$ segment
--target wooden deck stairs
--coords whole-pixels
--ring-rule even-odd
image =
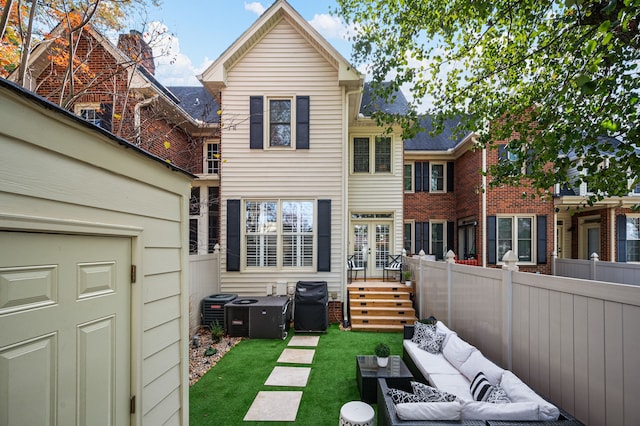
[[[413,324],[416,319],[412,298],[413,294],[413,287],[409,287],[399,282],[361,281],[363,282],[353,282],[348,285],[350,320],[352,330],[371,331],[402,331],[405,324]]]

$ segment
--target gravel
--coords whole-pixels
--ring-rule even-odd
[[[211,333],[208,327],[201,327],[196,335],[198,343],[194,344],[194,338],[190,343],[189,378],[190,386],[194,384],[211,368],[234,346],[243,339],[242,338],[225,336],[217,343],[212,343]],[[209,357],[205,353],[210,346],[218,351]]]

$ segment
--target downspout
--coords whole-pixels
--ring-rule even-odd
[[[344,205],[343,210],[343,234],[346,238],[343,240],[348,242],[350,217],[349,214],[348,190],[349,168],[349,96],[357,94],[361,92],[361,90],[346,91],[346,88],[343,92],[345,98],[343,104],[345,107],[343,115],[343,139],[346,152],[343,158],[343,170],[345,178],[342,181],[342,197]],[[345,269],[344,267],[345,261],[340,262],[342,272],[340,273],[341,281],[341,299],[343,302],[343,324],[346,326],[350,320],[348,317],[348,293],[346,283]],[[343,243],[341,250],[342,250],[341,259],[346,259],[346,248]]]
[[[482,191],[481,195],[482,205],[481,207],[482,211],[482,226],[481,226],[483,254],[482,259],[482,267],[487,267],[487,258],[488,254],[487,249],[487,178],[486,174],[487,166],[487,149],[483,146],[482,153]]]
[[[156,94],[150,98],[141,101],[136,104],[134,108],[134,127],[136,136],[135,138],[135,142],[138,147],[141,143],[141,115],[140,111],[142,107],[146,107],[154,101],[160,96]]]

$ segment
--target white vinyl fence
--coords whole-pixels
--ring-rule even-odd
[[[640,391],[640,287],[587,280],[519,272],[512,252],[505,255],[503,269],[454,264],[454,253],[448,252],[446,262],[427,261],[418,257],[407,258],[405,264],[411,269],[416,280],[416,306],[420,319],[432,315],[441,320],[499,365],[512,370],[541,395],[572,414],[587,425],[640,425],[640,404],[636,401]]]
[[[640,264],[634,263],[599,261],[598,255],[594,253],[591,257],[591,260],[569,259],[563,259],[555,258],[553,266],[554,275],[567,277],[580,278],[624,284],[636,285],[640,285]]]
[[[189,284],[190,288],[189,301],[189,326],[190,336],[193,336],[197,331],[201,323],[201,302],[203,298],[211,295],[220,293],[219,252],[217,249],[214,253],[203,255],[193,255],[189,256]]]

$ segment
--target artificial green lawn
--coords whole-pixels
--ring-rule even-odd
[[[326,333],[317,333],[320,337],[314,358],[307,386],[303,388],[265,386],[264,383],[276,365],[296,365],[292,364],[276,364],[277,360],[295,332],[291,329],[286,340],[264,339],[245,339],[233,348],[190,389],[190,413],[189,420],[191,426],[210,425],[270,425],[295,423],[302,425],[337,425],[341,406],[346,402],[360,399],[356,381],[356,355],[372,354],[377,343],[384,342],[390,346],[392,355],[402,355],[402,332],[386,333],[341,331],[337,324],[332,324]],[[303,395],[295,422],[246,422],[242,420],[258,392],[270,390],[303,390]],[[313,335],[308,332],[299,335]]]

